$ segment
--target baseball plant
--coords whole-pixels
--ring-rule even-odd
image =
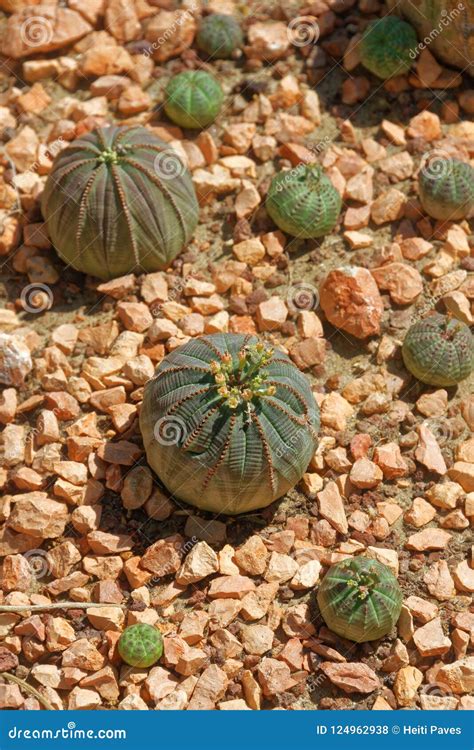
[[[329,233],[336,226],[342,203],[340,195],[320,166],[316,164],[305,165],[301,164],[292,170],[279,172],[271,182],[266,201],[266,208],[268,213],[278,227],[288,234],[301,238],[317,238]]]
[[[439,220],[457,221],[468,217],[474,210],[474,169],[469,163],[460,161],[456,159],[442,158],[433,155],[432,159],[427,159],[419,174],[418,183],[420,200],[424,210],[432,217]]]
[[[394,16],[387,16],[370,23],[364,33],[360,43],[360,51],[361,61],[365,68],[382,79],[388,79],[407,72],[411,67],[416,56],[417,39],[416,32],[410,24]]]
[[[212,14],[203,18],[200,24],[196,39],[198,48],[212,58],[230,58],[236,49],[242,46],[243,40],[243,34],[239,23],[235,17],[225,14]]]
[[[160,363],[155,376],[145,387],[140,424],[149,463],[167,488],[177,497],[204,510],[229,514],[238,514],[266,506],[285,493],[301,479],[315,450],[319,418],[318,408],[307,380],[284,353],[267,346],[255,336],[240,334],[214,334],[191,340],[171,353]]]
[[[222,89],[218,81],[211,75],[202,70],[183,72],[173,77],[168,84],[165,91],[165,112],[172,121],[183,128],[194,129],[201,129],[212,123],[220,112],[224,97]]]
[[[470,375],[474,367],[474,339],[468,326],[463,322],[448,316],[435,313],[411,326],[405,337],[402,348],[403,359],[406,367],[417,379],[429,385],[442,386],[453,386],[465,379]]]
[[[190,240],[198,221],[198,206],[190,173],[169,146],[143,127],[108,127],[98,129],[73,141],[57,155],[43,193],[42,210],[51,240],[61,258],[75,269],[102,279],[110,279],[132,272],[149,272],[165,269]]]
[[[129,665],[136,668],[146,668],[151,666],[157,662],[161,657],[163,652],[163,640],[160,631],[156,628],[150,625],[143,623],[138,623],[125,628],[118,641],[118,651],[123,661]]]
[[[378,639],[389,633],[399,617],[402,604],[402,593],[396,578],[388,567],[375,560],[362,557],[358,557],[345,560],[330,567],[319,587],[317,598],[320,612],[328,627],[340,636],[359,643]]]

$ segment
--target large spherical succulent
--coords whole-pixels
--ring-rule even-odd
[[[143,623],[137,623],[126,628],[121,635],[118,642],[118,651],[124,662],[133,667],[140,668],[146,668],[151,666],[159,660],[163,652],[163,640],[160,631],[156,628],[150,625]]]
[[[202,509],[229,514],[237,514],[266,506],[285,493],[300,480],[314,452],[319,424],[319,411],[307,380],[283,352],[272,350],[255,336],[240,334],[215,334],[191,340],[171,353],[161,362],[153,379],[146,384],[140,416],[140,424],[149,463],[167,488],[177,497]]]
[[[315,164],[307,165],[301,164],[293,169],[277,173],[271,182],[266,201],[266,208],[268,213],[278,227],[290,235],[301,238],[317,238],[329,233],[335,226],[340,212],[342,203],[340,195],[320,166]]]
[[[211,14],[203,19],[200,24],[197,35],[196,40],[198,48],[212,58],[230,58],[233,52],[241,46],[243,42],[243,34],[239,23],[235,17],[225,14]]]
[[[419,380],[430,385],[443,386],[453,386],[468,377],[474,368],[474,339],[468,326],[463,322],[445,315],[435,313],[411,326],[407,333],[402,346],[402,353],[404,362],[408,370]]]
[[[340,636],[359,643],[378,639],[390,632],[399,617],[402,604],[402,594],[396,578],[388,567],[375,560],[362,557],[358,557],[345,560],[330,567],[319,587],[317,598],[320,612],[328,627]]]
[[[387,79],[407,72],[411,67],[416,56],[417,39],[416,32],[410,24],[394,16],[387,16],[370,23],[364,33],[360,43],[360,51],[361,61],[365,68],[382,79]]]
[[[172,121],[182,127],[192,129],[201,129],[212,123],[220,112],[224,97],[222,89],[218,81],[208,73],[200,70],[196,71],[187,71],[174,76],[167,85],[165,93],[165,112]]]
[[[75,269],[103,279],[109,279],[133,272],[150,272],[166,268],[188,242],[197,224],[198,206],[190,174],[171,148],[143,127],[109,127],[96,130],[75,140],[61,151],[55,159],[42,196],[42,210],[52,242],[61,258]]]
[[[455,221],[468,217],[474,210],[474,169],[469,163],[449,158],[444,158],[433,153],[430,158],[430,154],[423,160],[418,179],[420,201],[425,211],[434,219]]]

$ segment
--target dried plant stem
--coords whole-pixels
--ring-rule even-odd
[[[25,681],[9,673],[5,672],[1,672],[0,677],[6,680],[17,684],[27,692],[34,696],[47,710],[55,710],[51,703],[37,690]]]
[[[14,613],[28,611],[32,611],[32,612],[53,610],[70,609],[85,609],[101,607],[117,607],[121,609],[125,609],[127,605],[113,603],[79,602],[65,601],[67,602],[61,602],[33,605],[0,605],[0,613],[10,612]]]

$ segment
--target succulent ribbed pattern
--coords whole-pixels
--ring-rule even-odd
[[[237,514],[266,506],[286,492],[300,480],[314,452],[319,424],[319,411],[306,378],[282,352],[267,348],[255,336],[239,334],[215,334],[191,340],[171,353],[159,364],[155,377],[146,384],[140,418],[140,424],[149,463],[167,488],[177,497],[202,509],[229,514]]]
[[[52,242],[61,258],[76,269],[103,279],[114,278],[134,271],[147,272],[165,269],[190,240],[198,219],[198,205],[190,174],[167,144],[142,127],[109,127],[94,131],[74,141],[58,154],[46,184],[42,200],[42,210]]]
[[[151,666],[157,662],[163,653],[163,641],[161,633],[157,628],[145,623],[137,623],[126,628],[123,632],[118,642],[118,651],[124,662],[133,667],[138,668],[146,668]]]
[[[461,321],[436,313],[416,323],[409,329],[403,342],[402,353],[406,368],[419,380],[430,385],[449,386],[457,384],[469,376],[474,367],[474,339],[468,326]]]
[[[390,632],[400,614],[402,603],[402,594],[396,578],[388,567],[375,560],[362,557],[345,560],[332,566],[328,571],[319,587],[317,598],[320,612],[328,627],[340,636],[359,643],[380,638]]]
[[[236,18],[226,14],[212,14],[202,19],[196,38],[198,48],[213,58],[229,58],[235,50],[241,46],[243,42],[243,36],[241,28]]]
[[[293,236],[303,238],[317,238],[329,233],[335,226],[340,212],[342,203],[340,195],[329,179],[324,173],[319,165],[305,165],[301,164],[291,170],[280,172],[273,178],[267,195],[266,206],[267,212],[280,229]]]
[[[416,55],[417,41],[416,33],[411,25],[394,16],[387,16],[369,24],[360,42],[360,51],[361,61],[365,68],[382,79],[387,79],[407,72],[413,64]]]
[[[212,123],[219,113],[223,102],[223,92],[221,86],[215,78],[206,72],[199,71],[187,71],[174,76],[167,85],[165,93],[165,112],[171,120],[182,127],[192,129],[200,129]]]
[[[424,209],[431,217],[441,220],[460,220],[469,216],[474,210],[474,168],[468,163],[453,159],[447,159],[437,158],[435,154],[420,171],[418,183],[420,200]]]

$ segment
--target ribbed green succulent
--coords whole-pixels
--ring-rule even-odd
[[[388,567],[375,560],[362,557],[357,557],[345,560],[330,567],[319,587],[317,598],[320,612],[328,627],[340,636],[359,643],[378,639],[390,632],[399,617],[402,604],[402,594],[396,578]]]
[[[161,362],[153,379],[146,384],[140,416],[140,424],[148,461],[164,484],[176,497],[205,510],[233,515],[266,506],[285,493],[301,479],[315,450],[319,418],[319,411],[307,380],[284,353],[268,347],[255,336],[240,334],[214,334],[193,339],[172,352]]]
[[[211,75],[203,71],[186,71],[173,77],[167,85],[165,93],[165,112],[173,122],[184,128],[193,129],[201,129],[212,123],[220,112],[224,97],[222,89],[218,81]]]
[[[394,16],[387,16],[372,22],[367,26],[360,43],[360,53],[361,61],[365,68],[383,80],[408,72],[416,58],[417,38],[414,28],[408,23]]]
[[[418,180],[420,201],[425,211],[434,219],[455,221],[467,218],[474,210],[474,169],[469,163],[436,155],[435,152],[424,157]]]
[[[118,641],[118,651],[123,661],[129,665],[136,668],[146,668],[151,666],[159,660],[163,652],[163,640],[160,631],[154,627],[144,623],[138,623],[125,628]]]
[[[202,19],[197,34],[196,40],[198,48],[212,58],[230,58],[233,52],[241,46],[243,42],[243,34],[239,23],[235,17],[225,14],[212,14]]]
[[[55,159],[43,193],[42,210],[52,242],[61,258],[75,269],[103,279],[110,279],[132,272],[150,272],[166,268],[190,239],[198,221],[198,205],[190,174],[172,148],[143,127],[109,127],[99,129],[77,139],[64,148]]]
[[[474,368],[474,339],[468,326],[463,322],[448,316],[435,313],[411,326],[405,337],[402,348],[403,359],[406,367],[418,380],[431,385],[442,386],[453,386],[468,377]]]
[[[301,164],[290,170],[280,172],[272,179],[266,201],[266,208],[268,213],[278,227],[290,235],[301,238],[317,238],[329,233],[335,226],[341,209],[342,201],[339,193],[318,164],[305,165]]]

